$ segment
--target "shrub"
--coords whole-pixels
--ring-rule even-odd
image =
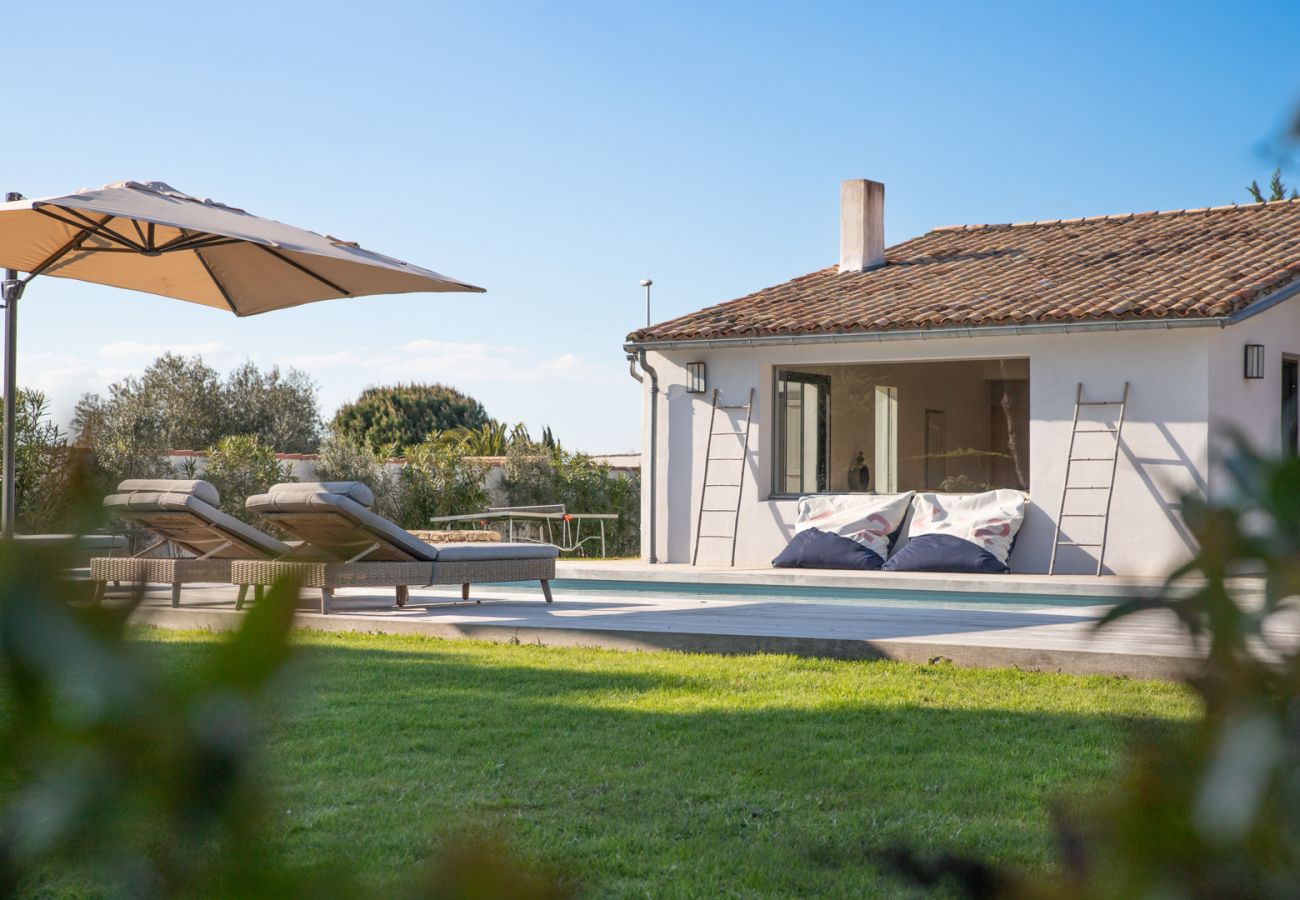
[[[464,453],[460,448],[429,440],[410,449],[401,472],[401,505],[400,524],[405,528],[427,528],[432,517],[480,512],[489,500],[484,484],[488,466]]]
[[[220,507],[224,512],[246,521],[253,521],[255,517],[244,509],[244,501],[251,495],[264,493],[274,484],[295,480],[290,465],[278,462],[274,449],[261,443],[254,435],[236,435],[222,438],[216,445],[209,449],[204,477],[216,487],[221,497]]]
[[[547,451],[536,446],[521,443],[511,446],[506,459],[503,487],[511,506],[564,504],[567,511],[578,513],[616,513],[619,519],[606,525],[607,553],[611,556],[634,556],[640,553],[640,481],[638,473],[625,477],[596,462],[588,455],[560,450]]]
[[[427,385],[411,384],[368,388],[354,402],[346,404],[338,410],[331,424],[334,429],[365,442],[375,449],[395,445],[403,451],[423,442],[435,433],[460,428],[477,429],[490,421],[483,406],[475,399],[453,388],[439,384]]]
[[[322,442],[316,466],[316,478],[321,481],[356,481],[366,484],[376,496],[373,511],[377,514],[396,521],[402,517],[402,482],[400,474],[388,461],[397,451],[392,446],[375,450],[353,435],[331,428]]]
[[[72,473],[72,452],[66,436],[48,417],[48,400],[42,392],[19,388],[15,417],[15,526],[19,532],[42,532],[63,530],[69,511],[69,490]]]

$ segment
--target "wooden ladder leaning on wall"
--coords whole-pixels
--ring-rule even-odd
[[[712,393],[709,431],[706,444],[702,487],[699,500],[692,565],[697,565],[701,539],[730,541],[730,564],[734,566],[740,507],[749,455],[749,438],[755,392],[750,388],[747,404],[741,405],[719,405],[719,391],[715,388]],[[732,436],[740,438],[739,456],[714,456],[714,436]],[[731,513],[730,533],[722,533],[726,528],[720,528],[707,534],[702,531],[705,513],[714,514]],[[715,499],[709,492],[721,488],[736,490],[734,506],[724,506],[722,500]],[[723,466],[723,481],[710,481],[711,474],[716,474],[714,463],[728,463],[739,462],[738,472],[728,472],[729,466]],[[744,411],[743,423],[733,425],[729,412]],[[724,411],[723,420],[729,425],[726,431],[717,431],[718,411]],[[727,451],[729,444],[723,443],[722,449]]]
[[[1121,398],[1116,401],[1084,401],[1084,385],[1078,382],[1071,436],[1067,456],[1067,463],[1061,499],[1055,525],[1055,534],[1048,574],[1055,574],[1058,547],[1066,546],[1097,549],[1096,575],[1102,575],[1104,557],[1114,485],[1130,384],[1125,381]],[[1062,519],[1078,519],[1097,518],[1102,519],[1100,540],[1096,542],[1062,541]],[[1075,485],[1071,483],[1072,466],[1075,462],[1098,463],[1110,463],[1108,481],[1103,484]],[[1111,433],[1114,437],[1111,455],[1075,456],[1076,437],[1080,434],[1098,434]],[[1091,492],[1104,491],[1103,512],[1068,512],[1066,508],[1071,492]],[[1096,427],[1102,423],[1092,421],[1084,421],[1085,428],[1080,428],[1079,416],[1081,407],[1115,407],[1118,412],[1114,428]]]

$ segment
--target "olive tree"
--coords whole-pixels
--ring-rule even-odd
[[[112,483],[131,477],[161,477],[170,473],[168,450],[205,448],[230,435],[251,435],[272,452],[313,452],[319,443],[320,419],[315,385],[306,374],[292,368],[283,373],[277,366],[263,371],[250,361],[237,368],[224,379],[198,356],[188,358],[164,353],[139,376],[128,377],[110,386],[106,395],[86,394],[77,405],[72,429],[79,445],[92,450],[105,482]]]

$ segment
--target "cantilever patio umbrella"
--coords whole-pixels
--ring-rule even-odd
[[[14,418],[16,390],[16,309],[25,285],[38,275],[76,279],[146,292],[222,309],[242,317],[328,299],[375,294],[460,291],[479,292],[483,289],[359,247],[355,244],[252,215],[243,210],[187,195],[159,182],[142,183],[127,181],[63,196],[27,200],[11,193],[0,207],[0,267],[7,269],[3,289],[5,340],[2,537],[11,537],[14,521]]]

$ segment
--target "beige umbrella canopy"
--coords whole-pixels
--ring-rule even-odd
[[[181,193],[160,182],[138,183],[129,181],[64,196],[0,203],[0,266],[36,275],[70,278],[152,293],[231,311],[242,317],[320,300],[362,295],[435,291],[483,291],[474,286],[337,239],[251,215],[245,211]]]
[[[163,183],[126,181],[62,196],[23,200],[14,195],[0,206],[0,266],[7,269],[4,291],[6,322],[4,398],[15,396],[16,305],[25,284],[38,275],[68,278],[151,293],[231,311],[241,317],[323,300],[365,295],[416,292],[483,292],[482,288],[361,248],[356,244],[251,215],[244,210],[189,196]],[[5,403],[3,536],[12,534],[14,506],[13,477],[13,402]]]

